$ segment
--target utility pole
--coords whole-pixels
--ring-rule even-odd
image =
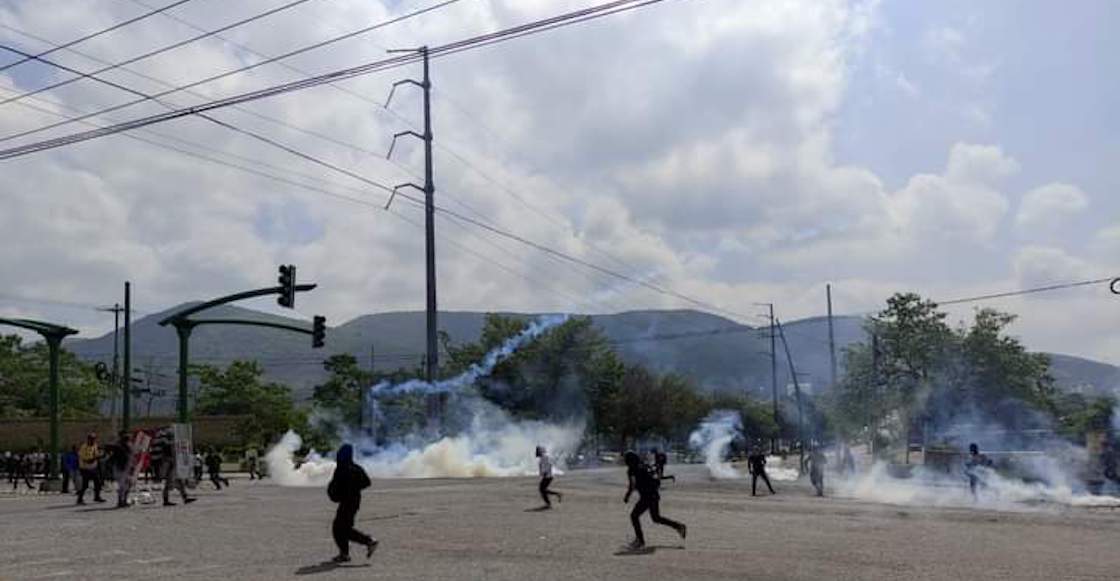
[[[835,347],[833,317],[831,289],[831,284],[826,284],[827,314],[830,357],[830,389],[835,389],[837,377],[837,368]]]
[[[123,310],[119,303],[115,303],[113,307],[107,308],[99,308],[98,310],[104,312],[112,312],[114,316],[113,351],[112,367],[110,378],[111,385],[110,412],[110,419],[115,415],[115,411],[117,395],[117,391],[123,383],[120,380],[119,370],[118,347],[119,345],[118,336],[120,324],[120,315]]]
[[[131,380],[131,291],[130,282],[126,280],[125,285],[124,330],[124,363],[123,367],[126,371],[127,379],[124,383],[122,398],[122,430],[127,432],[130,428],[131,414],[131,391],[132,389]]]
[[[874,327],[873,323],[871,340],[872,358],[872,379],[870,388],[871,392],[869,399],[870,400],[868,408],[869,414],[869,438],[868,447],[871,453],[873,460],[876,452],[875,447],[875,442],[878,428],[877,415],[879,408],[879,376],[880,358],[878,340],[878,329]]]
[[[773,419],[776,426],[780,426],[779,409],[776,352],[776,337],[774,307],[773,303],[755,303],[755,304],[768,307],[770,348],[769,353],[771,364],[772,409]],[[771,438],[771,454],[777,454],[777,438]]]
[[[396,88],[403,84],[414,84],[423,90],[423,103],[424,131],[422,135],[412,131],[405,131],[395,134],[387,157],[390,157],[398,137],[410,135],[423,141],[425,154],[425,176],[423,188],[411,183],[398,185],[394,189],[394,194],[398,188],[409,187],[420,190],[424,193],[425,220],[426,307],[426,337],[425,380],[431,384],[439,377],[438,344],[438,315],[437,306],[434,219],[435,208],[434,199],[433,157],[432,153],[433,135],[431,127],[431,86],[429,64],[429,50],[426,45],[416,49],[394,50],[387,51],[391,53],[411,52],[420,54],[423,62],[423,79],[419,82],[412,79],[401,80],[394,83],[385,105],[387,108]],[[430,398],[428,404],[430,417],[441,418],[445,399],[441,394]],[[392,195],[389,201],[391,205]]]
[[[798,437],[800,441],[799,450],[799,473],[801,473],[804,467],[804,457],[806,442],[804,432],[803,413],[800,387],[797,374],[787,341],[784,335],[784,331],[779,319],[775,321],[784,349],[789,366],[790,374],[794,384],[796,402],[798,414]]]

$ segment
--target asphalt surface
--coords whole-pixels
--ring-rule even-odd
[[[283,488],[272,483],[235,478],[231,489],[216,492],[206,483],[196,491],[200,501],[188,506],[139,505],[119,511],[104,505],[73,506],[72,497],[0,494],[0,579],[157,579],[172,578],[275,579],[308,576],[321,579],[691,579],[1120,579],[1120,510],[1035,506],[1012,512],[883,505],[839,498],[815,498],[804,483],[776,482],[778,495],[751,498],[747,481],[709,481],[702,466],[672,467],[680,478],[663,489],[662,514],[689,524],[687,541],[682,541],[672,530],[644,521],[649,550],[635,554],[620,550],[632,537],[623,496],[626,481],[622,469],[578,470],[557,478],[553,487],[566,495],[552,511],[538,511],[535,478],[456,480],[378,480],[365,495],[357,526],[382,542],[368,562],[361,547],[354,547],[354,562],[341,568],[325,563],[336,553],[329,532],[334,509],[321,488]]]

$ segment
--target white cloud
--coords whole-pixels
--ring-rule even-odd
[[[1008,146],[953,144],[942,169],[914,175],[895,188],[857,160],[837,159],[832,142],[837,112],[848,95],[853,54],[865,49],[876,3],[708,0],[657,6],[433,62],[436,140],[456,153],[436,149],[438,204],[485,220],[581,258],[671,287],[734,311],[753,312],[752,301],[782,299],[787,318],[820,312],[820,280],[834,279],[838,295],[863,309],[898,288],[915,288],[944,298],[1006,284],[1013,269],[1023,281],[1079,273],[1078,257],[1036,247],[1019,252],[1013,266],[999,248],[1009,206],[1004,183],[1020,169]],[[8,242],[0,248],[0,270],[22,273],[12,295],[112,303],[126,277],[136,283],[138,304],[151,308],[271,283],[278,262],[297,262],[301,279],[320,282],[320,288],[300,300],[301,313],[324,312],[333,324],[364,312],[423,308],[423,246],[419,212],[399,199],[392,214],[162,150],[118,136],[8,162],[0,181],[0,228]],[[577,267],[443,217],[438,220],[439,304],[447,309],[600,310],[689,305]],[[249,109],[369,150],[372,155],[227,110],[218,115],[389,184],[415,179],[422,152],[402,142],[398,168],[380,158],[393,132],[409,128],[366,101],[324,88],[252,104]],[[298,60],[299,66],[317,72],[382,57],[382,47],[434,44],[558,12],[557,2],[492,1],[465,3]],[[380,204],[385,193],[189,118],[156,130],[271,165],[262,171]],[[373,1],[339,1],[231,35],[262,51],[275,53],[338,34],[398,10]],[[34,10],[0,9],[3,21],[58,40],[126,17],[125,3],[58,3]],[[171,57],[140,66],[148,73],[180,83],[237,66],[252,57],[216,41],[191,49],[188,64]],[[85,48],[106,57],[133,54],[189,34],[168,19],[154,18],[144,27]],[[265,67],[204,89],[213,96],[257,88],[296,77],[279,67]],[[390,83],[414,70],[350,80],[345,87],[380,103]],[[56,96],[74,107],[123,98],[83,82]],[[929,33],[929,47],[960,62],[966,41],[962,32],[946,29]],[[0,111],[0,132],[6,134],[48,120],[9,106]],[[217,10],[186,6],[178,14],[210,29],[234,17]],[[405,119],[417,120],[416,92],[401,91],[393,109]],[[900,72],[886,79],[907,94],[920,90],[916,82]],[[104,330],[105,320],[92,312],[74,323]],[[9,72],[0,82],[37,83]],[[71,312],[43,310],[44,316],[75,317]],[[488,177],[461,164],[460,155]]]
[[[1015,218],[1015,225],[1022,235],[1035,236],[1052,234],[1059,228],[1070,224],[1072,219],[1084,211],[1089,205],[1088,196],[1075,186],[1063,183],[1051,183],[1031,190],[1024,195]]]

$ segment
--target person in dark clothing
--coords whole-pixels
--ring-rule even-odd
[[[221,489],[223,482],[227,488],[230,484],[228,479],[221,476],[220,474],[222,458],[215,449],[210,449],[209,453],[205,456],[205,461],[207,468],[210,481],[214,484],[217,490]]]
[[[673,480],[675,483],[675,476],[664,474],[665,467],[667,464],[667,454],[657,448],[654,448],[653,453],[656,474],[659,480]]]
[[[8,482],[13,484],[15,481],[15,476],[17,456],[13,455],[10,451],[6,451],[4,455],[4,467]]]
[[[371,557],[378,544],[377,540],[354,528],[355,518],[361,504],[361,491],[371,485],[371,481],[363,469],[353,461],[353,447],[345,443],[339,450],[336,456],[336,467],[327,490],[329,499],[338,504],[335,518],[332,524],[332,534],[340,553],[331,560],[336,563],[350,562],[349,543],[354,542],[365,545],[367,549],[367,559]]]
[[[78,488],[78,471],[79,463],[77,446],[72,446],[71,449],[64,453],[61,458],[62,478],[62,493],[67,495],[70,491],[70,482],[73,481],[75,490]]]
[[[752,496],[756,496],[758,479],[762,478],[771,494],[777,494],[773,488],[766,472],[765,467],[767,461],[765,455],[760,449],[756,449],[752,454],[748,456],[748,468],[752,476]]]
[[[118,433],[118,440],[109,450],[109,466],[117,487],[117,508],[128,508],[128,497],[132,482],[132,447],[130,435],[125,430]]]
[[[15,472],[12,480],[13,490],[18,490],[19,482],[24,481],[28,488],[33,490],[34,486],[31,477],[31,463],[30,459],[26,453],[21,453],[15,461],[14,468]]]
[[[965,464],[964,471],[969,481],[969,485],[971,493],[974,499],[978,499],[978,488],[983,487],[984,483],[982,477],[982,472],[987,469],[990,469],[993,464],[991,460],[985,455],[980,453],[977,443],[971,443],[969,446],[969,457]]]
[[[178,476],[176,468],[176,460],[174,450],[174,435],[170,429],[165,428],[158,431],[152,440],[150,448],[151,463],[156,480],[163,482],[162,494],[163,506],[176,506],[174,502],[170,501],[170,492],[173,487],[178,490],[184,504],[194,503],[198,498],[189,497],[186,492],[184,480]]]
[[[550,495],[556,496],[559,502],[562,502],[562,494],[548,489],[553,480],[553,469],[551,459],[544,447],[538,445],[535,450],[535,454],[538,459],[540,476],[539,491],[541,497],[544,502],[544,508],[551,509]]]
[[[824,454],[819,448],[815,448],[810,454],[809,458],[810,470],[810,479],[812,484],[816,490],[817,496],[823,496],[824,492],[824,468],[827,462]]]
[[[628,503],[632,493],[636,490],[639,496],[638,501],[630,513],[631,522],[635,532],[635,539],[629,547],[632,551],[645,547],[645,540],[640,522],[640,516],[648,510],[654,523],[670,527],[677,531],[682,539],[686,538],[687,526],[660,515],[660,497],[659,493],[660,483],[654,468],[643,462],[636,452],[628,451],[624,457],[628,470],[628,488],[624,498],[624,503]]]

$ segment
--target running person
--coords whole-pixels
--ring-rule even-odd
[[[985,486],[982,476],[982,472],[986,469],[990,469],[993,464],[991,460],[985,455],[980,453],[977,443],[971,443],[969,446],[969,457],[965,464],[964,471],[969,481],[970,491],[975,501],[978,499],[978,488]]]
[[[628,451],[624,456],[628,469],[628,488],[624,498],[624,503],[628,503],[631,495],[636,489],[640,498],[629,515],[635,532],[635,541],[628,547],[632,550],[637,550],[645,547],[645,540],[640,522],[640,516],[648,510],[654,523],[670,527],[677,531],[683,540],[686,536],[687,530],[686,525],[661,516],[659,507],[660,499],[659,492],[660,482],[656,475],[655,469],[644,463],[636,452]]]
[[[816,496],[824,496],[824,468],[827,463],[825,456],[818,447],[810,453],[809,461],[810,465],[810,479],[812,484],[816,490]]]
[[[223,482],[227,488],[230,484],[228,479],[221,476],[220,472],[221,468],[222,458],[215,449],[211,448],[205,459],[205,461],[210,481],[214,484],[217,490],[221,490]]]
[[[539,469],[540,479],[539,490],[541,497],[544,502],[544,508],[551,509],[550,495],[557,497],[558,502],[562,502],[562,494],[548,489],[553,479],[553,469],[551,459],[545,448],[541,446],[537,446],[535,452],[536,457],[539,459]]]
[[[748,456],[748,467],[752,477],[752,496],[756,496],[758,479],[761,477],[769,490],[771,494],[776,494],[771,484],[765,469],[766,461],[766,456],[762,453],[761,449],[756,449],[754,453]]]
[[[378,544],[377,540],[354,528],[355,516],[360,508],[361,498],[361,491],[371,485],[370,479],[363,469],[353,461],[353,447],[345,443],[339,450],[336,456],[336,467],[327,489],[328,497],[339,505],[332,525],[332,535],[340,553],[331,560],[336,563],[350,562],[349,543],[354,542],[365,545],[367,549],[367,559],[372,555]]]

